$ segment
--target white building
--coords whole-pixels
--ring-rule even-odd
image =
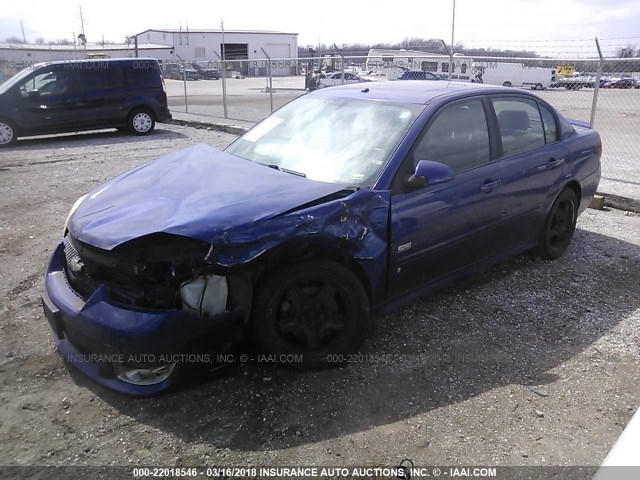
[[[0,79],[10,77],[19,71],[36,63],[61,60],[68,60],[90,58],[113,58],[132,57],[136,56],[134,45],[121,44],[89,45],[45,45],[0,43]],[[142,43],[138,47],[138,56],[155,58],[159,60],[170,61],[175,57],[172,46]]]
[[[267,68],[266,57],[274,59],[271,65],[272,75],[288,75],[295,74],[297,61],[285,60],[297,57],[297,33],[266,31],[234,30],[224,30],[225,59],[233,61],[228,68],[250,76],[265,75]],[[174,54],[173,61],[197,62],[210,63],[217,66],[222,56],[223,32],[219,30],[201,29],[149,29],[136,35],[139,44],[158,44],[172,46]]]

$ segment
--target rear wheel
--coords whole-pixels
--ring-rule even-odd
[[[14,124],[8,120],[0,119],[0,147],[4,147],[12,145],[17,141],[17,136],[16,129]]]
[[[557,197],[548,215],[537,247],[534,253],[545,259],[556,259],[562,256],[572,239],[576,226],[578,206],[578,200],[576,195],[572,189],[565,188]]]
[[[128,130],[135,135],[146,135],[152,133],[155,127],[155,120],[152,114],[147,109],[136,109],[129,115],[128,124]]]
[[[341,265],[329,260],[313,260],[283,268],[275,274],[259,289],[253,309],[252,325],[254,337],[261,353],[273,355],[276,361],[295,369],[310,369],[325,368],[346,361],[345,355],[356,352],[365,340],[370,327],[370,313],[368,297],[361,283],[353,273]]]

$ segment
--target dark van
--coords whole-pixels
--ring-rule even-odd
[[[10,145],[22,136],[69,132],[109,128],[127,129],[136,135],[145,135],[153,132],[156,122],[162,122],[172,118],[168,109],[166,91],[158,60],[149,58],[58,61],[38,64],[23,70],[0,86],[0,146]]]

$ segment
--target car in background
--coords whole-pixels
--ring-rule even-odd
[[[320,88],[325,87],[337,86],[337,85],[357,83],[365,82],[369,82],[370,80],[365,79],[354,73],[348,72],[344,72],[344,83],[342,78],[343,72],[339,71],[328,74],[325,78],[319,79],[318,84]]]
[[[180,80],[198,80],[201,78],[200,74],[197,69],[190,67],[186,67],[180,64],[169,64],[165,65],[164,72],[164,76],[169,79]]]
[[[133,395],[155,394],[172,386],[186,369],[213,368],[208,359],[231,351],[247,337],[256,342],[252,351],[295,369],[324,368],[346,361],[365,342],[373,316],[381,316],[454,281],[529,250],[549,261],[561,257],[572,241],[578,215],[587,208],[599,184],[602,147],[599,134],[585,123],[568,120],[547,102],[531,93],[498,86],[451,82],[402,81],[347,85],[315,90],[292,101],[264,119],[223,151],[202,144],[172,153],[99,185],[73,205],[62,237],[46,269],[43,305],[58,349],[68,361],[105,387]],[[203,360],[189,360],[194,352]]]
[[[404,71],[399,75],[398,80],[443,80],[444,78],[436,74],[430,72],[422,71]]]
[[[59,61],[37,64],[23,70],[0,86],[0,147],[14,144],[18,137],[109,128],[126,129],[137,135],[151,134],[156,123],[172,119],[167,104],[166,90],[158,61],[151,58],[115,59]]]
[[[195,62],[191,64],[192,68],[197,71],[200,79],[206,79],[206,80],[210,79],[217,80],[221,78],[220,70],[218,68],[214,68],[204,67]]]
[[[632,78],[622,78],[620,79],[614,79],[604,83],[602,88],[621,89],[627,89],[636,88],[637,84],[638,84],[636,80]]]

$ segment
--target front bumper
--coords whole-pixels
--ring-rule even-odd
[[[107,288],[103,286],[97,288],[86,301],[77,294],[68,283],[64,267],[65,256],[62,242],[54,252],[48,265],[42,301],[45,314],[52,328],[57,349],[66,361],[103,386],[129,395],[148,395],[158,393],[170,387],[176,380],[178,367],[167,379],[152,385],[135,385],[121,380],[114,374],[113,361],[137,364],[152,361],[161,362],[165,359],[177,359],[181,367],[196,358],[198,362],[216,364],[215,352],[227,351],[237,337],[243,324],[241,311],[226,312],[214,317],[200,318],[177,309],[165,310],[146,310],[118,304],[111,300]]]

